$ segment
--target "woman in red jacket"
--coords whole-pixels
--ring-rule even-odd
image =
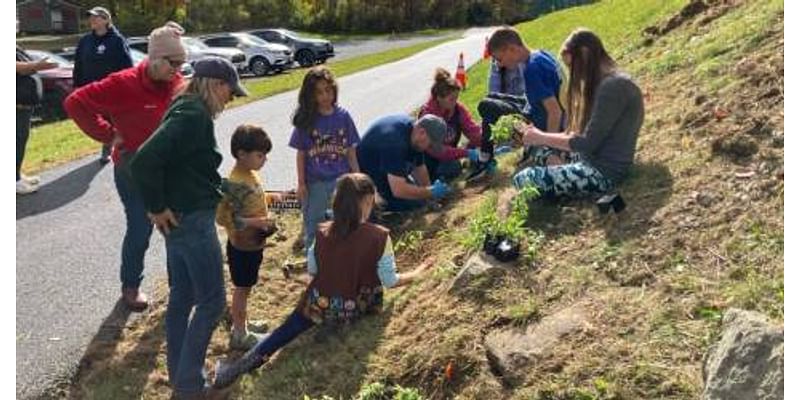
[[[141,198],[132,185],[127,163],[142,143],[152,135],[176,92],[183,83],[179,69],[186,59],[186,52],[180,39],[183,29],[177,24],[171,22],[151,32],[149,39],[148,58],[134,67],[116,72],[101,80],[79,88],[69,95],[64,102],[66,112],[86,134],[96,140],[113,146],[112,152],[115,184],[125,211],[127,227],[122,246],[120,274],[123,299],[129,308],[135,311],[143,311],[147,306],[147,298],[138,290],[143,278],[144,258],[153,229]]]
[[[432,182],[437,179],[448,180],[455,178],[461,173],[460,159],[467,158],[473,162],[478,162],[482,135],[482,127],[474,121],[466,107],[457,100],[462,87],[444,68],[437,68],[429,100],[421,107],[418,118],[430,113],[443,118],[447,124],[447,130],[441,151],[437,152],[430,150],[426,153],[426,165]],[[459,143],[463,133],[468,140],[467,148],[459,148]]]

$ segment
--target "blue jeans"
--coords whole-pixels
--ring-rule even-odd
[[[290,342],[304,332],[314,326],[313,322],[304,316],[299,311],[294,311],[280,326],[267,337],[263,339],[256,345],[255,350],[262,358],[266,358]]]
[[[307,199],[302,205],[304,236],[304,241],[306,252],[315,238],[318,224],[324,221],[326,212],[330,207],[336,183],[335,179],[328,181],[318,181],[307,184]]]
[[[122,245],[120,273],[120,278],[123,288],[139,288],[143,278],[144,262],[145,254],[148,248],[153,226],[149,219],[141,196],[137,193],[128,176],[123,172],[123,168],[119,166],[114,166],[114,179],[117,191],[124,208],[126,219],[126,231]]]
[[[225,308],[225,297],[222,254],[215,225],[215,209],[194,211],[177,217],[179,225],[166,236],[167,258],[170,291],[166,315],[167,362],[170,381],[176,394],[182,395],[201,392],[205,384],[204,362],[207,349],[211,336]],[[189,319],[193,307],[194,315]]]

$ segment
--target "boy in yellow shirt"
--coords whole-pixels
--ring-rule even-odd
[[[272,150],[272,144],[267,134],[262,128],[251,125],[239,125],[231,138],[231,153],[237,161],[227,180],[222,183],[225,194],[217,209],[217,223],[225,228],[228,236],[226,249],[230,275],[234,288],[231,310],[233,325],[229,345],[231,349],[247,350],[263,337],[260,333],[265,333],[266,327],[257,328],[254,323],[248,330],[247,311],[247,299],[251,289],[257,282],[259,269],[263,259],[263,251],[267,238],[277,230],[274,221],[268,218],[267,203],[274,200],[265,196],[261,181],[257,173],[263,166],[266,161],[266,155]],[[263,331],[258,333],[254,330]]]

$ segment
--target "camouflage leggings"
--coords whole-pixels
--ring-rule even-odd
[[[545,147],[535,147],[532,154],[535,166],[526,168],[514,175],[513,182],[517,189],[532,185],[538,188],[542,197],[548,198],[565,197],[575,198],[588,197],[604,194],[613,188],[613,183],[598,170],[587,162],[582,160],[578,153],[570,153]],[[547,166],[545,161],[552,155],[562,156],[566,163],[561,165]]]

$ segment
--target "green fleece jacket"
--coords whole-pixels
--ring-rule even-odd
[[[174,100],[164,116],[160,125],[153,134],[139,149],[130,162],[130,168],[133,180],[149,212],[158,213],[167,208],[173,211],[184,213],[199,210],[215,209],[222,196],[220,188],[221,180],[218,169],[223,157],[215,140],[213,119],[199,96],[185,95]]]

